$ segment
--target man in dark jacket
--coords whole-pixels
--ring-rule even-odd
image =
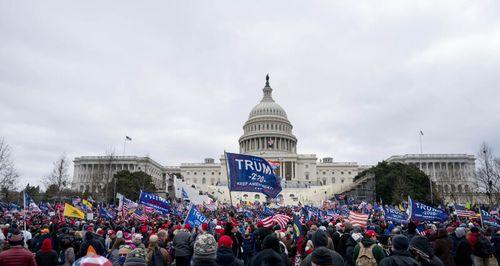
[[[376,235],[375,231],[371,230],[367,230],[363,239],[354,247],[353,254],[353,258],[354,262],[356,261],[359,255],[361,249],[361,245],[365,248],[367,249],[371,247],[372,247],[372,251],[373,255],[377,262],[378,265],[385,256],[385,254],[383,248],[376,243]]]
[[[194,243],[190,233],[190,225],[186,224],[183,229],[177,232],[177,233],[173,239],[173,245],[175,252],[175,261],[177,266],[189,266],[192,254],[192,246]]]
[[[320,247],[326,247],[328,243],[328,237],[325,231],[321,230],[317,230],[312,236],[312,241],[314,246],[314,250]],[[333,250],[329,250],[331,255],[333,265],[344,265],[344,260],[340,254]],[[301,266],[311,266],[312,254],[310,254],[302,261]]]
[[[94,236],[93,232],[87,231],[85,235],[84,242],[81,244],[79,252],[80,256],[85,256],[87,253],[88,249],[92,246],[92,247],[98,255],[103,256],[105,253],[105,249],[103,244],[99,241],[95,239],[94,240]]]
[[[391,256],[384,258],[379,264],[379,266],[418,266],[420,265],[416,260],[412,258],[410,253],[408,250],[409,246],[409,242],[408,238],[404,235],[394,235],[392,245],[391,251],[392,250]]]
[[[438,257],[434,255],[433,249],[427,239],[421,236],[416,236],[410,240],[410,252],[415,260],[416,260],[423,266],[443,266],[443,262]]]
[[[281,252],[279,240],[274,234],[269,234],[271,235],[266,236],[262,243],[262,247],[261,245],[262,250],[256,254],[252,260],[251,266],[271,265],[282,266],[290,266],[290,262],[287,256]]]
[[[253,236],[255,243],[255,249],[254,253],[260,252],[262,249],[262,243],[266,236],[272,233],[271,231],[263,227],[263,222],[261,221],[260,220],[257,224],[257,229],[253,232]]]
[[[228,236],[224,235],[222,236],[221,236],[218,242],[218,245],[216,261],[218,265],[223,266],[243,266],[243,262],[235,257],[232,250],[233,242],[232,238]]]
[[[456,266],[468,266],[473,265],[473,262],[471,257],[472,251],[469,241],[466,238],[466,232],[465,228],[461,227],[459,227],[455,229],[455,239],[457,242],[455,252],[454,261]]]

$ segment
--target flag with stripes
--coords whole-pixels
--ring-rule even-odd
[[[457,204],[454,205],[455,213],[458,217],[472,218],[477,216],[477,215],[474,210],[469,210],[465,207]]]
[[[355,226],[366,227],[369,216],[368,214],[357,213],[353,211],[350,211],[349,214],[348,221],[352,224],[350,225]]]
[[[190,201],[188,194],[184,188],[183,186],[182,189],[182,200],[185,201]]]
[[[276,215],[268,217],[262,220],[263,224],[263,225],[265,228],[269,228],[273,226],[275,224],[279,225],[282,229],[285,229],[287,224],[291,219],[289,216],[281,214],[276,214]]]
[[[148,220],[148,216],[142,211],[140,209],[136,209],[132,214],[132,218],[138,219],[139,221],[144,222]]]

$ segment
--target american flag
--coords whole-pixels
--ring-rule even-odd
[[[148,216],[142,211],[138,209],[137,209],[132,213],[132,217],[139,220],[139,221],[144,222],[148,220]]]
[[[457,204],[454,205],[455,212],[458,217],[462,217],[471,218],[478,216],[477,215],[474,210],[469,210],[465,207]]]
[[[368,214],[357,213],[350,210],[348,220],[351,224],[353,226],[355,226],[366,227],[369,216]]]
[[[282,229],[286,228],[287,224],[291,219],[289,216],[281,214],[276,214],[276,215],[268,217],[262,220],[263,224],[264,227],[268,228],[273,226],[274,224],[275,223],[279,225]]]

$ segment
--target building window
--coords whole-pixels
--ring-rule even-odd
[[[214,175],[214,172],[211,172],[211,175]]]
[[[335,177],[332,177],[332,183],[335,183]]]
[[[326,172],[324,171],[321,173],[324,175],[326,175]]]
[[[260,195],[259,194],[255,194],[254,198],[255,200],[259,200],[260,199]]]
[[[305,176],[306,180],[309,180],[309,173],[306,173]]]
[[[305,166],[306,169],[310,167],[309,166],[307,163]]]
[[[205,175],[205,172],[202,172],[202,175]]]
[[[349,171],[348,173],[350,176],[351,172],[351,171]]]
[[[206,179],[204,176],[202,179],[202,184],[206,184]]]
[[[193,172],[194,175],[197,175],[197,172]]]
[[[214,185],[215,181],[215,179],[213,178],[211,178],[211,185]]]
[[[248,198],[248,194],[244,194],[243,196],[245,199]]]
[[[341,172],[342,176],[344,173],[342,170]]]
[[[296,196],[294,194],[290,194],[289,196],[290,198],[294,198]]]
[[[190,171],[187,171],[186,174],[189,175],[190,173]]]
[[[193,184],[196,184],[197,183],[197,179],[195,177],[193,180]]]

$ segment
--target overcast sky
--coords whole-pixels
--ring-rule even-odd
[[[419,130],[424,132],[423,153],[459,153],[476,154],[482,141],[486,141],[499,153],[500,147],[500,1],[233,1],[14,1],[0,0],[0,134],[11,146],[16,166],[22,176],[19,188],[29,182],[36,183],[52,170],[52,163],[64,152],[72,160],[75,156],[101,155],[110,150],[122,155],[124,138],[127,134],[134,140],[127,144],[126,155],[148,156],[164,165],[177,165],[183,162],[200,162],[206,157],[219,157],[224,150],[237,152],[243,125],[252,107],[260,101],[266,73],[270,73],[274,99],[286,110],[298,140],[298,153],[316,153],[318,157],[331,156],[337,161],[353,161],[363,164],[373,164],[395,154],[419,153]]]

